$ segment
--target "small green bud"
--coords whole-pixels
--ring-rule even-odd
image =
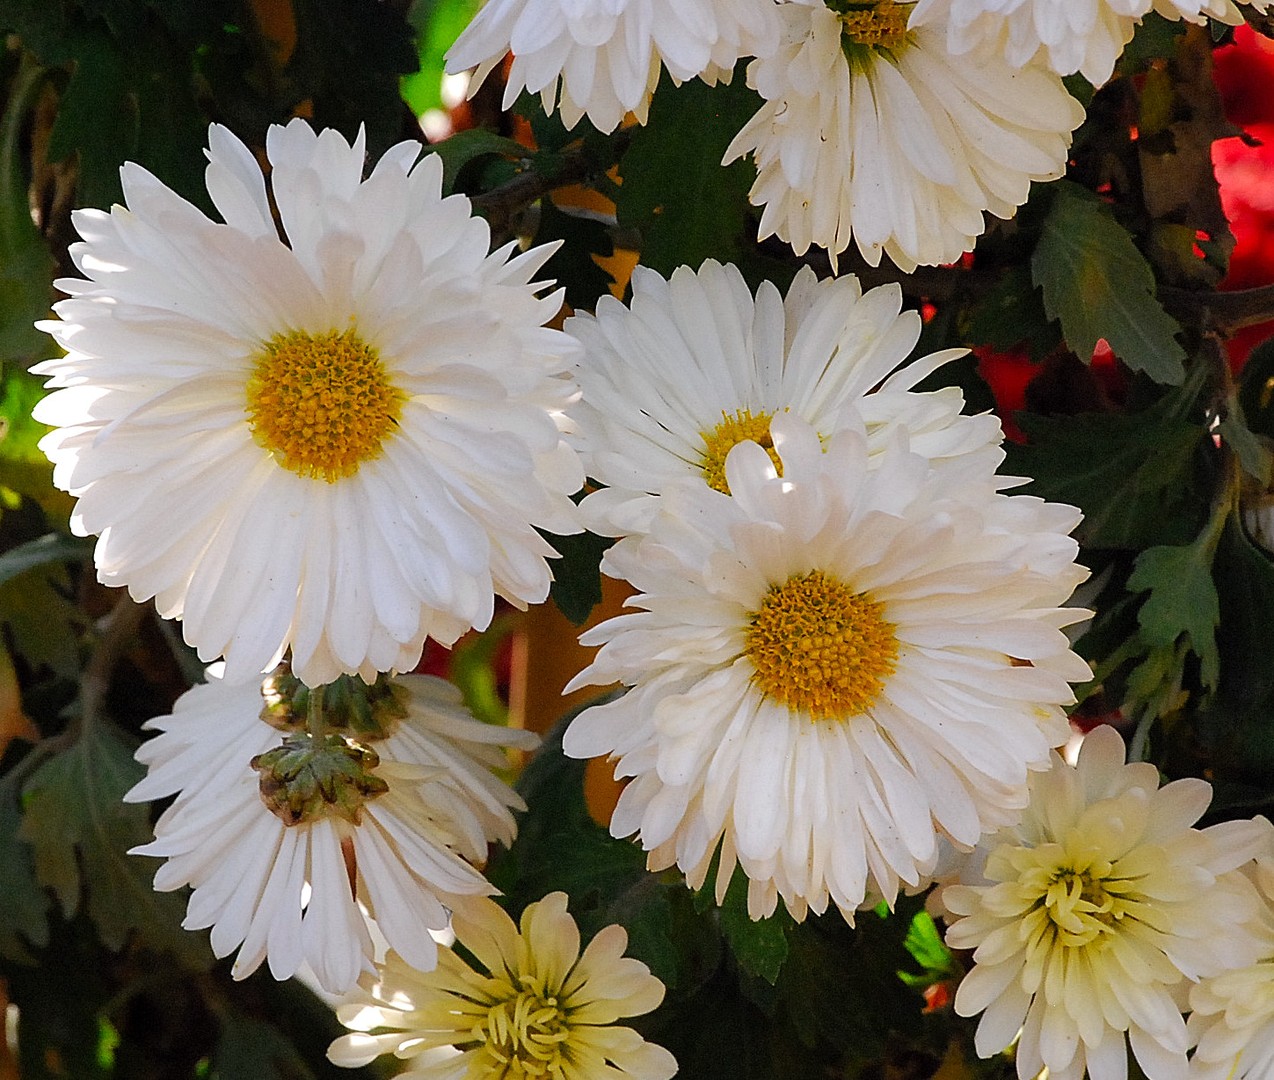
[[[335,814],[357,826],[361,823],[361,809],[367,802],[389,790],[386,782],[372,773],[381,762],[376,752],[339,735],[329,734],[317,739],[305,732],[288,736],[279,747],[251,758],[251,767],[260,773],[259,788],[264,804],[287,825],[297,825]]]
[[[386,738],[391,734],[399,721],[407,716],[408,690],[383,673],[370,686],[357,676],[344,675],[323,688],[322,712],[325,730],[351,735],[363,741]],[[282,731],[297,732],[306,730],[311,690],[291,673],[290,667],[285,660],[262,683],[263,706],[259,716],[263,721]]]

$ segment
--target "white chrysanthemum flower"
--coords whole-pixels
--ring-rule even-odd
[[[987,51],[998,52],[1013,66],[1022,67],[1038,59],[1060,75],[1079,73],[1098,87],[1110,79],[1116,63],[1144,16],[1153,9],[1168,18],[1204,23],[1209,17],[1230,23],[1242,22],[1242,14],[1231,0],[1068,0],[1064,4],[1053,0],[918,0],[911,13],[910,26],[946,26],[949,49],[956,54],[977,53],[978,63]]]
[[[1274,1075],[1274,860],[1262,857],[1250,871],[1265,901],[1253,930],[1261,942],[1246,964],[1206,979],[1190,989],[1189,1003],[1192,1011],[1187,1024],[1191,1044],[1196,1046],[1192,1059],[1191,1080],[1267,1080]]]
[[[288,978],[306,961],[323,987],[335,993],[350,989],[374,955],[363,911],[369,912],[392,947],[422,969],[434,966],[437,948],[429,932],[447,927],[447,906],[458,897],[489,894],[493,888],[469,862],[484,862],[489,842],[511,843],[515,829],[511,809],[524,809],[521,799],[491,771],[506,764],[503,747],[531,748],[538,740],[531,733],[483,724],[467,713],[454,686],[431,676],[407,676],[358,691],[374,698],[372,736],[338,726],[305,772],[308,744],[282,743],[281,728],[263,718],[263,686],[229,684],[216,677],[182,695],[171,714],[147,723],[163,733],[143,744],[136,755],[150,771],[125,797],[134,802],[178,795],[156,824],[156,839],[135,852],[167,859],[154,878],[160,892],[193,885],[184,928],[212,928],[211,945],[218,958],[238,949],[233,975],[245,978],[266,959],[275,978]]]
[[[1255,888],[1239,868],[1270,848],[1271,829],[1264,819],[1192,828],[1211,800],[1211,786],[1200,779],[1177,780],[1160,788],[1158,770],[1149,763],[1124,764],[1124,743],[1113,728],[1099,727],[1086,737],[1074,769],[1057,757],[1051,771],[1031,777],[1031,803],[1020,823],[986,842],[985,868],[973,883],[947,886],[941,904],[960,918],[947,931],[949,946],[974,950],[975,965],[959,985],[954,1008],[963,1017],[985,1011],[975,1035],[978,1053],[989,1057],[1020,1037],[1016,1052],[1018,1077],[1029,1080],[1046,1067],[1054,1080],[1124,1080],[1128,1045],[1150,1080],[1185,1080],[1188,1037],[1182,1014],[1190,982],[1251,961],[1260,946],[1251,924],[1260,904]]]
[[[447,70],[453,73],[476,67],[471,94],[510,51],[514,55],[506,86],[503,107],[509,109],[523,89],[540,94],[546,113],[559,105],[563,122],[570,129],[585,115],[601,132],[612,132],[630,111],[644,124],[650,98],[658,82],[661,63],[677,84],[700,76],[710,83],[729,78],[738,59],[764,49],[777,37],[777,25],[770,0],[602,0],[581,5],[577,0],[488,0],[446,55]]]
[[[754,298],[737,267],[707,260],[697,272],[682,266],[668,280],[641,266],[633,271],[631,307],[604,296],[593,315],[576,315],[564,326],[584,347],[577,374],[583,398],[569,409],[577,430],[575,441],[590,475],[608,487],[587,496],[580,508],[593,531],[618,535],[644,531],[659,501],[653,497],[679,478],[696,475],[718,490],[726,490],[723,464],[731,447],[748,439],[770,448],[770,418],[787,411],[811,423],[825,440],[858,418],[851,406],[866,420],[870,447],[879,453],[898,424],[907,426],[913,451],[962,471],[952,484],[1009,483],[992,477],[1003,459],[1001,427],[995,416],[964,417],[962,392],[953,387],[930,393],[911,392],[929,373],[966,350],[944,350],[899,369],[918,341],[922,325],[918,312],[904,311],[897,284],[866,291],[853,275],[819,281],[809,267],[801,270],[784,298],[771,282],[762,283]]]
[[[975,52],[979,61],[985,51],[996,51],[1017,68],[1039,59],[1060,75],[1081,72],[1088,81],[1099,86],[1108,80],[1121,53],[1134,34],[1136,26],[1152,5],[1152,0],[1068,0],[1067,4],[1051,0],[919,0],[912,12],[910,26],[933,25],[939,29],[945,24],[950,52],[960,55]]]
[[[631,1028],[614,1026],[617,1019],[647,1014],[662,1002],[665,987],[640,960],[624,957],[628,933],[618,925],[606,926],[580,951],[580,937],[563,892],[554,892],[524,909],[519,928],[493,901],[470,902],[454,914],[456,939],[478,961],[477,969],[448,948],[441,949],[436,972],[417,972],[392,952],[375,977],[362,979],[363,993],[352,996],[337,1012],[344,1025],[362,1033],[337,1038],[328,1051],[329,1060],[344,1067],[359,1067],[388,1052],[414,1063],[403,1076],[418,1080],[477,1080],[490,1077],[565,1078],[569,1080],[669,1080],[678,1069],[670,1052],[646,1041]],[[462,1052],[435,1059],[430,1052],[454,1046]]]
[[[551,576],[544,558],[554,553],[532,525],[563,534],[579,529],[569,496],[582,482],[582,470],[557,425],[573,387],[565,376],[574,342],[543,325],[559,308],[560,293],[539,299],[530,281],[552,250],[542,247],[510,259],[514,244],[488,256],[489,230],[463,196],[441,197],[441,162],[412,142],[392,148],[363,182],[364,146],[297,120],[268,132],[272,195],[289,242],[279,239],[261,170],[249,150],[223,127],[211,126],[207,187],[226,224],[215,223],[135,164],[121,170],[127,208],[78,211],[75,222],[84,240],[70,251],[87,280],[61,279],[60,321],[41,324],[69,353],[34,368],[58,388],[34,412],[55,430],[40,443],[55,465],[54,482],[79,498],[70,525],[79,534],[101,533],[95,554],[99,578],[183,621],[185,637],[208,661],[224,654],[233,682],[270,669],[290,645],[294,671],[310,685],[416,665],[426,635],[447,643],[491,618],[495,592],[520,605],[545,599]]]
[[[885,0],[840,15],[817,0],[787,0],[778,7],[783,24],[782,45],[749,64],[748,82],[767,102],[727,147],[725,161],[754,153],[759,174],[749,196],[762,210],[760,236],[776,234],[802,255],[813,243],[826,248],[833,259],[854,241],[869,264],[877,265],[884,251],[902,270],[957,261],[985,230],[984,211],[1008,219],[1027,198],[1032,180],[1052,180],[1064,174],[1072,134],[1085,114],[1056,75],[1041,68],[1014,69],[1001,56],[987,55],[974,64],[948,53],[945,29],[923,26],[907,30],[909,5]]]
[[[727,457],[728,496],[692,479],[667,489],[647,535],[620,540],[603,559],[604,572],[634,584],[636,612],[611,619],[581,637],[602,650],[569,687],[620,681],[632,687],[622,698],[583,711],[565,732],[564,749],[571,757],[617,756],[616,776],[631,777],[611,820],[614,836],[639,834],[652,870],[678,864],[697,888],[720,845],[719,896],[738,862],[751,880],[747,903],[754,919],[772,912],[780,895],[796,918],[834,902],[849,920],[864,901],[893,900],[900,886],[920,887],[935,866],[940,834],[967,848],[1016,817],[1026,802],[1027,773],[1047,766],[1050,748],[1066,740],[1070,682],[1091,677],[1060,629],[1088,613],[1060,606],[1088,572],[1074,563],[1076,509],[1024,496],[950,494],[941,472],[906,448],[906,429],[898,428],[893,445],[872,461],[864,431],[843,427],[823,448],[815,429],[788,413],[771,423],[782,475],[759,444],[740,442]]]

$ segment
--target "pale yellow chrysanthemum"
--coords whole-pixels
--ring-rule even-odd
[[[1265,900],[1255,930],[1262,942],[1252,962],[1209,978],[1191,988],[1189,1002],[1192,1011],[1186,1028],[1195,1047],[1192,1059],[1191,1080],[1267,1080],[1274,1075],[1274,860],[1260,859],[1251,874]]]
[[[338,1066],[359,1067],[386,1053],[412,1061],[411,1080],[668,1080],[678,1069],[672,1054],[614,1021],[650,1012],[662,1002],[665,987],[639,960],[623,957],[628,935],[620,925],[606,926],[580,953],[580,936],[563,892],[555,892],[525,908],[518,927],[493,901],[469,902],[455,913],[453,924],[457,941],[477,959],[476,969],[449,948],[440,949],[438,968],[430,973],[418,972],[393,953],[337,1013],[344,1024],[358,1032],[336,1039],[327,1053]],[[456,1048],[453,1054],[438,1054],[439,1048]]]
[[[947,930],[948,945],[974,951],[974,966],[958,988],[954,1008],[962,1016],[983,1013],[975,1038],[979,1054],[990,1057],[1017,1039],[1017,1073],[1028,1080],[1047,1066],[1051,1080],[1124,1080],[1128,1046],[1150,1080],[1183,1080],[1188,1074],[1186,1025],[1182,1015],[1191,982],[1246,963],[1260,953],[1261,938],[1252,926],[1261,900],[1240,867],[1270,849],[1272,829],[1264,818],[1192,828],[1211,800],[1211,786],[1202,780],[1182,779],[1160,787],[1157,769],[1148,763],[1124,764],[1124,743],[1113,729],[1102,727],[1087,735],[1074,769],[1056,757],[1052,770],[1031,778],[1031,801],[1020,823],[984,843],[985,868],[942,890],[941,904],[958,918]]]
[[[100,534],[94,554],[99,579],[183,622],[183,635],[205,661],[225,656],[227,679],[243,682],[270,669],[288,649],[295,673],[312,687],[354,671],[372,680],[379,671],[414,668],[427,635],[448,644],[470,628],[488,625],[496,593],[522,607],[547,597],[552,550],[536,527],[559,534],[579,531],[570,495],[582,485],[582,470],[559,430],[560,410],[574,390],[567,377],[572,339],[546,326],[562,299],[533,280],[553,248],[489,251],[490,231],[463,196],[443,197],[441,160],[408,141],[389,149],[364,180],[365,143],[296,120],[268,131],[269,184],[249,149],[222,126],[211,126],[207,187],[224,222],[213,221],[135,164],[121,170],[126,206],[76,212],[82,241],[69,249],[83,277],[59,280],[58,320],[41,324],[67,352],[34,368],[53,390],[34,414],[55,429],[39,444],[54,463],[54,483],[78,498],[70,526],[79,535]]]

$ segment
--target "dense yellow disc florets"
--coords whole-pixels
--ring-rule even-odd
[[[564,1010],[542,981],[523,975],[520,988],[507,979],[493,981],[504,984],[507,995],[498,995],[472,1033],[475,1041],[481,1044],[482,1052],[474,1057],[470,1074],[513,1080],[556,1078],[563,1075],[563,1052],[571,1037],[571,1028]]]
[[[255,441],[271,452],[280,465],[298,474],[333,482],[356,473],[361,464],[380,455],[383,443],[397,425],[405,395],[393,385],[376,350],[351,329],[315,335],[300,330],[278,335],[267,342],[256,356],[252,375],[248,383],[246,409]]]
[[[770,432],[771,413],[762,412],[754,416],[749,409],[736,410],[733,416],[723,412],[721,421],[713,430],[701,433],[704,443],[700,464],[706,481],[710,487],[725,494],[730,494],[725,474],[725,461],[730,450],[737,444],[747,441],[755,442],[766,450],[778,473],[782,476],[782,465],[774,446]]]
[[[807,712],[814,720],[846,719],[864,712],[878,699],[886,680],[895,670],[899,647],[894,625],[885,620],[883,606],[819,570],[791,577],[784,584],[771,586],[758,610],[751,617],[746,637],[746,653],[755,668],[752,681],[763,693],[797,711]]]
[[[883,0],[873,5],[865,7],[850,7],[840,14],[843,27],[843,36],[847,41],[857,45],[894,50],[901,48],[907,42],[907,25],[912,5]]]

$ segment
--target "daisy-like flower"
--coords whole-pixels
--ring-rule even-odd
[[[460,897],[489,894],[493,888],[469,862],[484,862],[489,842],[511,843],[515,829],[511,809],[524,809],[521,799],[491,771],[506,764],[503,747],[531,748],[538,742],[534,734],[483,724],[466,711],[454,686],[427,675],[378,680],[371,688],[349,677],[323,689],[326,735],[302,734],[313,692],[284,672],[256,685],[229,684],[211,674],[210,680],[180,697],[172,714],[147,723],[162,732],[136,752],[150,772],[125,797],[133,802],[178,796],[156,823],[156,839],[135,852],[167,859],[154,878],[160,892],[193,885],[184,928],[212,928],[211,945],[218,958],[239,949],[233,974],[245,978],[266,959],[275,978],[288,978],[308,961],[323,988],[339,993],[349,989],[374,957],[364,912],[372,916],[392,947],[421,969],[436,963],[436,945],[429,932],[447,927],[446,909]]]
[[[1203,980],[1190,988],[1189,1004],[1192,1011],[1186,1026],[1195,1049],[1192,1059],[1191,1080],[1263,1080],[1274,1075],[1274,860],[1261,858],[1250,871],[1264,902],[1254,931],[1261,940],[1249,963]]]
[[[949,54],[945,27],[907,27],[911,4],[883,0],[867,6],[824,5],[823,0],[785,0],[779,7],[783,43],[749,64],[747,81],[766,101],[726,149],[725,162],[752,153],[759,172],[749,198],[763,208],[760,236],[776,234],[802,255],[813,243],[826,248],[833,259],[854,241],[869,264],[877,265],[883,252],[908,273],[918,265],[950,263],[972,248],[985,228],[984,211],[1008,219],[1027,198],[1031,182],[1062,176],[1073,131],[1083,119],[1084,109],[1068,94],[1058,76],[1042,68],[1015,69],[999,55],[980,56],[976,64]]]
[[[973,882],[944,888],[940,902],[959,918],[949,928],[946,941],[954,948],[973,949],[975,965],[958,987],[954,1008],[963,1017],[984,1012],[976,1033],[977,1051],[985,1058],[1018,1038],[1017,1073],[1027,1080],[1046,1067],[1054,1080],[1123,1080],[1128,1045],[1150,1080],[1185,1080],[1188,1034],[1182,1014],[1191,982],[1250,961],[1262,948],[1252,922],[1261,905],[1255,889],[1240,867],[1271,848],[1271,826],[1263,818],[1193,829],[1212,798],[1206,781],[1185,778],[1160,787],[1157,769],[1149,763],[1124,764],[1124,743],[1113,729],[1101,726],[1086,736],[1075,768],[1056,758],[1052,770],[1031,778],[1031,802],[1020,823],[985,843],[985,869],[969,875]]]
[[[447,70],[453,74],[476,66],[472,93],[510,51],[513,55],[502,107],[509,109],[523,89],[540,94],[546,113],[559,106],[564,124],[570,129],[585,115],[599,131],[610,132],[632,111],[643,124],[662,64],[677,84],[700,76],[711,84],[720,79],[728,81],[737,60],[769,45],[777,36],[777,26],[770,0],[611,0],[582,4],[574,0],[488,0],[446,55]]]
[[[417,1080],[483,1080],[494,1077],[558,1080],[668,1080],[678,1069],[670,1052],[647,1041],[631,1028],[614,1026],[617,1019],[647,1014],[662,1002],[665,987],[641,961],[624,957],[628,934],[618,924],[605,927],[580,953],[580,937],[563,892],[555,892],[524,909],[519,927],[491,900],[470,902],[454,914],[456,939],[476,958],[477,969],[446,947],[440,950],[437,970],[421,974],[392,952],[375,976],[362,979],[363,991],[338,1010],[342,1023],[360,1033],[343,1036],[332,1043],[327,1056],[339,1066],[358,1067],[385,1053],[416,1060],[405,1076]],[[460,1052],[439,1058],[428,1052],[451,1046]]]
[[[583,398],[570,409],[586,471],[607,488],[589,495],[580,508],[593,531],[618,535],[644,531],[659,501],[654,496],[680,478],[696,475],[721,492],[726,490],[724,464],[730,448],[747,439],[773,450],[768,430],[772,417],[789,412],[811,423],[825,439],[856,419],[852,406],[866,419],[870,447],[881,451],[897,423],[907,425],[914,450],[963,474],[953,484],[989,480],[1003,459],[1001,427],[994,416],[962,416],[963,395],[954,387],[924,394],[911,392],[929,373],[966,350],[936,352],[898,370],[919,340],[922,323],[917,311],[903,312],[901,290],[892,284],[864,292],[854,275],[819,281],[809,267],[801,270],[784,298],[772,283],[763,282],[754,298],[737,267],[709,260],[697,272],[682,266],[667,280],[642,266],[633,270],[631,307],[603,296],[594,315],[576,315],[564,326],[584,347],[577,373]]]
[[[737,444],[725,461],[730,496],[691,479],[666,490],[647,534],[622,540],[607,552],[602,569],[635,585],[637,611],[607,621],[580,639],[602,650],[570,686],[623,682],[633,688],[616,701],[586,709],[570,724],[563,746],[571,757],[618,757],[616,776],[630,777],[611,820],[614,836],[638,833],[652,870],[677,864],[698,888],[719,846],[718,896],[739,863],[750,879],[748,907],[754,919],[771,913],[779,896],[797,919],[834,903],[851,922],[858,906],[924,883],[936,864],[940,834],[968,849],[986,832],[1012,822],[1025,804],[1027,771],[1047,767],[1050,748],[1066,740],[1070,682],[1090,677],[1059,628],[1088,614],[1059,607],[1088,572],[1073,562],[1078,545],[1067,535],[1080,518],[1072,507],[987,491],[980,500],[951,494],[941,472],[907,449],[905,428],[874,461],[864,432],[844,427],[823,446],[815,429],[789,413],[771,422],[781,476],[766,450],[752,441]]]
[[[1012,65],[1021,67],[1039,58],[1054,71],[1063,75],[1078,72],[1098,87],[1111,77],[1114,66],[1144,16],[1152,10],[1166,17],[1200,23],[1210,18],[1233,24],[1242,22],[1242,14],[1231,0],[1069,0],[1064,4],[1054,0],[917,0],[910,19],[911,27],[925,25],[946,26],[949,50],[957,54],[989,50],[1000,53]],[[1258,11],[1268,7],[1266,0],[1259,0]]]
[[[560,293],[540,298],[530,281],[552,250],[540,247],[511,259],[512,245],[488,256],[489,230],[462,196],[441,197],[441,161],[407,142],[388,151],[365,182],[363,135],[351,146],[334,130],[317,134],[299,119],[270,131],[271,191],[288,243],[279,238],[261,170],[249,150],[221,126],[211,126],[207,189],[226,223],[215,223],[135,164],[121,170],[127,207],[77,212],[73,258],[87,279],[61,279],[57,321],[41,324],[68,352],[35,368],[58,390],[39,403],[34,415],[57,429],[42,440],[58,486],[79,497],[70,525],[77,534],[101,534],[95,553],[99,579],[183,622],[184,635],[206,661],[224,655],[233,682],[269,671],[290,646],[294,671],[309,684],[415,666],[427,635],[446,643],[491,619],[495,592],[520,605],[545,599],[551,577],[544,557],[555,554],[533,526],[561,534],[579,530],[570,496],[583,482],[579,463],[559,433],[560,408],[569,398],[570,337],[542,326],[559,309]]]

